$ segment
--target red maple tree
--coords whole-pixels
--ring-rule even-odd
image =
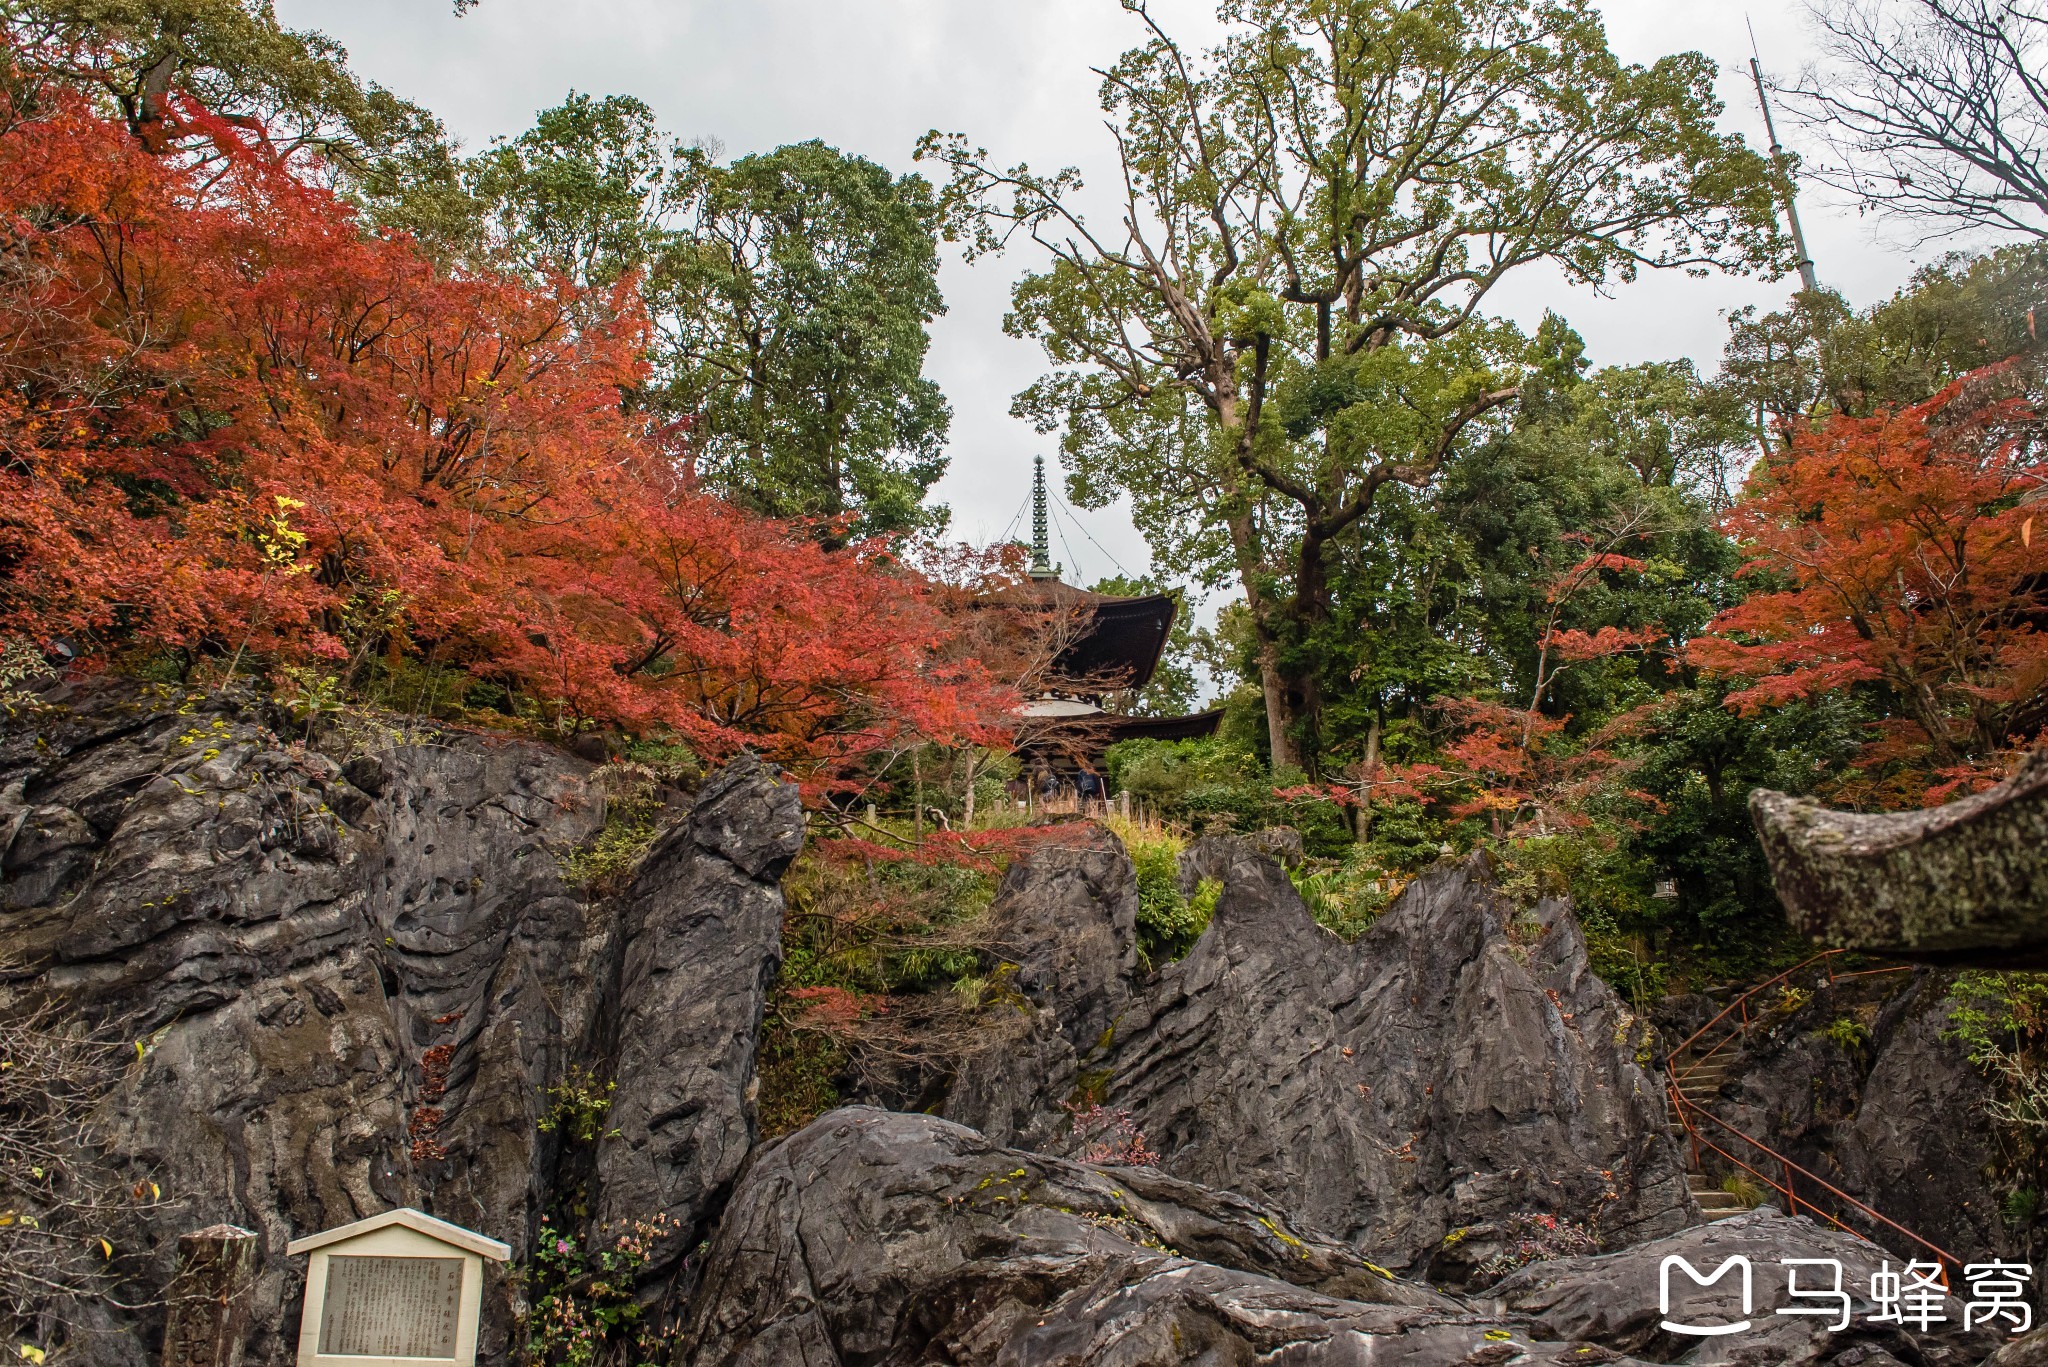
[[[369,230],[345,204],[257,137],[221,124],[205,162],[155,155],[80,96],[53,85],[0,121],[0,632],[46,647],[62,637],[95,662],[126,651],[174,649],[243,669],[281,660],[326,669],[344,685],[371,662],[411,655],[515,689],[565,732],[598,722],[677,731],[711,757],[753,746],[822,784],[911,737],[989,740],[999,735],[1011,697],[960,645],[963,591],[909,570],[885,544],[828,549],[812,529],[756,519],[697,488],[675,434],[649,430],[621,399],[640,380],[648,326],[631,279],[595,298],[568,283],[440,269],[408,240]],[[204,126],[205,111],[185,106],[184,124]]]
[[[1759,470],[1724,525],[1749,550],[1747,599],[1715,619],[1712,634],[1692,645],[1699,662],[1745,682],[1729,703],[1745,710],[1854,689],[1871,699],[1882,725],[1866,757],[1871,774],[1888,773],[1887,788],[1866,795],[1877,802],[1932,801],[1997,769],[2000,750],[2029,741],[2048,721],[2048,512],[2037,370],[2024,357],[1966,375],[1923,404],[1864,418],[1836,416],[1817,431],[1796,433],[1787,454]]]

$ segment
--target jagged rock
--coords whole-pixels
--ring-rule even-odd
[[[262,1237],[248,1367],[293,1361],[302,1266],[284,1256],[289,1238],[407,1204],[526,1248],[554,1189],[564,1138],[541,1130],[551,1085],[611,1070],[606,1044],[629,1019],[678,1047],[693,1024],[748,1037],[713,1060],[635,1055],[634,1082],[668,1068],[665,1097],[700,1108],[694,1130],[719,1150],[701,1159],[675,1154],[692,1121],[631,1110],[635,1140],[679,1161],[657,1181],[663,1207],[700,1219],[750,1137],[751,1023],[779,948],[779,867],[793,838],[787,822],[747,825],[787,801],[759,770],[726,779],[686,838],[674,836],[625,899],[630,915],[564,886],[557,857],[596,834],[604,812],[585,763],[538,744],[457,734],[418,738],[372,728],[354,734],[341,761],[280,735],[248,694],[194,695],[106,681],[54,688],[0,729],[0,836],[6,839],[0,958],[13,965],[0,1010],[49,1004],[143,1050],[100,1109],[99,1132],[125,1180],[158,1181],[167,1203],[140,1213],[130,1300],[144,1302],[171,1277],[178,1233],[226,1220]],[[501,1361],[508,1350],[518,1288],[493,1267],[486,1286],[483,1355]],[[142,1364],[161,1325],[146,1311],[95,1342],[96,1362]],[[624,1156],[612,1164],[621,1181],[640,1178]],[[621,990],[623,958],[642,968]]]
[[[1984,1361],[1982,1367],[2048,1367],[2048,1328],[2043,1328],[2009,1342]]]
[[[1519,915],[1493,890],[1480,864],[1441,867],[1417,880],[1364,938],[1348,946],[1316,925],[1279,868],[1240,839],[1210,837],[1191,846],[1183,875],[1224,883],[1210,927],[1186,958],[1127,988],[1127,1001],[1096,1049],[1082,1049],[1074,1071],[1043,1079],[1058,1088],[1077,1075],[1139,1124],[1165,1169],[1190,1180],[1251,1195],[1354,1242],[1390,1267],[1420,1271],[1454,1230],[1518,1212],[1553,1212],[1590,1223],[1609,1244],[1667,1233],[1696,1218],[1658,1088],[1636,1063],[1640,1032],[1616,997],[1590,973],[1581,936],[1564,905],[1551,900]],[[977,1126],[989,1110],[985,1082],[956,1097],[946,1114]],[[1008,1119],[1029,1109],[1011,1095],[1001,1117],[1011,1133],[1034,1131]],[[1040,1117],[1065,1094],[1039,1097]]]
[[[1908,959],[2003,969],[2048,967],[2048,750],[2035,750],[2008,780],[1986,791],[1927,810],[1865,815],[1829,810],[1814,800],[1761,789],[1752,794],[1749,805],[1779,896],[1796,928],[1822,943]]]
[[[602,1219],[615,1222],[665,1213],[679,1231],[647,1269],[659,1276],[694,1242],[757,1138],[753,1108],[754,1055],[766,995],[780,963],[781,876],[801,848],[805,824],[798,794],[750,755],[732,763],[704,787],[688,820],[671,828],[641,866],[620,917],[625,946],[613,1071],[616,1092],[598,1154]]]
[[[1659,1363],[1818,1367],[1824,1364],[1873,1366],[1895,1360],[1931,1367],[1957,1367],[1978,1361],[2002,1342],[1995,1328],[1962,1333],[1963,1302],[1953,1296],[1942,1298],[1947,1323],[1929,1333],[1869,1322],[1871,1275],[1886,1263],[1896,1272],[1907,1260],[1863,1239],[1767,1207],[1610,1254],[1535,1263],[1510,1275],[1486,1293],[1507,1314],[1539,1338],[1583,1340]],[[1777,1313],[1785,1307],[1814,1305],[1812,1298],[1792,1298],[1786,1258],[1835,1259],[1843,1265],[1841,1289],[1851,1296],[1850,1326],[1835,1333],[1832,1317]],[[1684,1258],[1702,1278],[1712,1277],[1725,1260],[1736,1255],[1750,1260],[1752,1299],[1745,1311],[1737,1268],[1706,1286],[1694,1285],[1680,1268],[1671,1272],[1671,1319],[1677,1323],[1713,1327],[1748,1320],[1752,1328],[1742,1333],[1705,1338],[1674,1333],[1661,1328],[1660,1279],[1665,1258]],[[1826,1268],[1799,1269],[1802,1291],[1831,1285]]]
[[[959,1367],[1052,1367],[1056,1364],[1242,1363],[1464,1365],[1621,1360],[1573,1343],[1537,1343],[1452,1299],[1377,1272],[1341,1245],[1293,1226],[1277,1211],[1142,1169],[1103,1169],[997,1146],[971,1130],[929,1117],[849,1107],[829,1114],[765,1151],[744,1176],[706,1257],[707,1272],[671,1362],[679,1367],[951,1363]]]
[[[1129,857],[1116,835],[1099,827],[1087,827],[1082,843],[1053,845],[1032,858],[1017,861],[1005,875],[988,915],[991,948],[1015,967],[1014,986],[1053,1012],[1062,1032],[1078,1051],[1091,1048],[1122,1007],[1137,963],[1136,937],[1137,889]]]
[[[1039,1148],[1056,1145],[1067,1114],[1059,1108],[1076,1091],[1080,1055],[1098,1051],[1129,995],[1136,964],[1137,890],[1129,858],[1115,834],[1093,826],[1075,829],[1078,839],[1051,844],[1010,866],[989,909],[989,941],[1019,1010],[999,1010],[977,1035],[970,1054],[946,1061],[948,1089],[943,1114],[965,1120],[997,1142]]]

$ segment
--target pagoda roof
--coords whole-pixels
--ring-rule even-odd
[[[1054,580],[1039,586],[1058,606],[1090,612],[1088,626],[1055,657],[1054,672],[1075,683],[1100,687],[1102,681],[1113,680],[1111,688],[1142,689],[1155,674],[1178,610],[1178,601],[1169,593],[1117,598],[1074,588]]]

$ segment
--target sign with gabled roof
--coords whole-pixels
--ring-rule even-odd
[[[484,1259],[503,1262],[511,1253],[507,1244],[413,1209],[403,1207],[289,1242],[290,1255],[310,1254],[297,1360],[300,1367],[475,1367]]]

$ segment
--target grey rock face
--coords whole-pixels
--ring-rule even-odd
[[[780,963],[780,930],[784,905],[778,881],[801,847],[805,827],[797,790],[778,783],[759,760],[746,756],[707,783],[687,821],[671,828],[643,863],[620,915],[624,949],[613,1077],[617,1089],[598,1157],[602,1219],[617,1221],[663,1213],[675,1221],[680,1236],[650,1267],[651,1275],[667,1269],[713,1213],[756,1138],[753,1108],[754,1056],[765,998]]]
[[[1022,1009],[1000,1011],[986,1022],[971,1056],[947,1062],[949,1089],[942,1113],[972,1125],[996,1142],[1039,1148],[1057,1146],[1068,1115],[1059,1106],[1076,1090],[1080,1056],[1099,1053],[1130,993],[1136,966],[1137,893],[1131,865],[1120,841],[1105,829],[1087,828],[1083,845],[1051,845],[1010,866],[989,912],[991,943],[1009,969],[1008,980]]]
[[[1963,1302],[1950,1295],[1940,1301],[1945,1322],[1926,1333],[1871,1322],[1871,1275],[1887,1262],[1895,1272],[1906,1260],[1863,1239],[1764,1206],[1754,1211],[1607,1255],[1542,1262],[1519,1270],[1486,1293],[1503,1312],[1542,1339],[1581,1339],[1656,1362],[1695,1364],[1743,1363],[1806,1367],[1903,1361],[1937,1367],[1975,1363],[2000,1344],[2001,1334],[1981,1327],[1962,1333]],[[1849,1326],[1836,1332],[1837,1315],[1778,1314],[1779,1310],[1826,1304],[1808,1296],[1793,1298],[1786,1258],[1835,1259],[1843,1265],[1840,1289],[1851,1297]],[[1660,1298],[1664,1259],[1680,1257],[1708,1279],[1732,1256],[1749,1259],[1751,1298],[1745,1310],[1738,1268],[1702,1287],[1677,1268],[1670,1275],[1671,1321],[1709,1327],[1749,1321],[1748,1331],[1708,1338],[1672,1333],[1661,1328]],[[1827,1268],[1800,1268],[1798,1285],[1804,1292],[1833,1285]]]
[[[1862,814],[1829,810],[1816,801],[1761,789],[1751,796],[1750,809],[1780,897],[1797,928],[1821,943],[1930,962],[2007,969],[2048,967],[2048,766],[2048,750],[2035,749],[2004,784],[1935,808],[1901,813]]]
[[[2008,1246],[1988,1173],[1997,1169],[1997,1146],[1985,1112],[1992,1086],[1968,1061],[1961,1045],[1942,1036],[1948,1025],[1948,974],[1922,969],[1911,975],[1846,978],[1830,985],[1821,975],[1799,985],[1812,994],[1797,1010],[1763,1015],[1730,1068],[1728,1080],[1710,1110],[1889,1218],[1963,1257]],[[1862,1030],[1857,1044],[1827,1033],[1840,1021],[1854,1021]]]
[[[1052,1367],[1056,1364],[1241,1363],[1466,1365],[1623,1360],[1570,1342],[1539,1343],[1452,1299],[1374,1271],[1341,1245],[1294,1227],[1279,1212],[1142,1169],[1097,1168],[997,1146],[974,1132],[930,1117],[852,1108],[834,1112],[765,1151],[742,1180],[706,1259],[707,1273],[671,1362],[682,1367],[952,1363],[959,1367]]]
[[[729,1180],[751,1130],[751,1041],[762,982],[779,955],[779,871],[794,837],[788,821],[754,826],[749,804],[786,815],[792,801],[760,770],[741,770],[706,792],[705,822],[670,840],[621,904],[593,904],[563,884],[557,857],[597,832],[604,812],[586,763],[539,745],[464,735],[412,742],[394,734],[361,735],[337,758],[282,738],[252,701],[101,683],[53,691],[42,710],[20,709],[0,737],[0,838],[5,838],[0,955],[22,967],[5,986],[6,1010],[48,1002],[144,1050],[101,1109],[100,1132],[124,1174],[160,1183],[168,1203],[141,1215],[144,1256],[131,1272],[145,1293],[170,1278],[177,1234],[223,1220],[253,1229],[262,1239],[248,1364],[263,1367],[292,1360],[302,1268],[283,1252],[289,1238],[408,1204],[526,1248],[553,1187],[563,1139],[540,1130],[549,1088],[572,1075],[610,1073],[612,1044],[630,1022],[638,1052],[623,1061],[620,1110],[633,1127],[608,1166],[621,1183],[648,1182],[631,1153],[662,1145],[661,1208],[700,1222],[709,1195]],[[486,1291],[485,1358],[507,1352],[516,1289],[494,1271]],[[719,1033],[748,1041],[660,1079],[664,1050]],[[98,1342],[109,1362],[148,1361],[148,1319]]]
[[[1113,1107],[1130,1112],[1168,1172],[1265,1201],[1364,1248],[1391,1268],[1420,1270],[1454,1230],[1509,1214],[1550,1212],[1589,1222],[1609,1245],[1671,1232],[1696,1218],[1658,1088],[1635,1062],[1639,1028],[1588,967],[1582,938],[1564,905],[1549,901],[1518,917],[1473,865],[1436,870],[1417,881],[1366,936],[1347,946],[1317,926],[1277,866],[1242,841],[1212,837],[1191,848],[1189,875],[1223,881],[1212,924],[1190,954],[1147,981],[1127,983],[1125,1003],[1095,1048],[1079,1047],[1075,1070],[1046,1079],[1054,1089],[1087,1074]],[[947,1115],[978,1126],[992,1110],[986,1081],[955,1096]],[[1031,1133],[1008,1118],[1028,1109],[1010,1095],[1002,1115],[1008,1133]],[[1043,988],[1038,1000],[1056,1010],[1060,989]],[[1039,1099],[1041,1118],[1064,1091]]]

